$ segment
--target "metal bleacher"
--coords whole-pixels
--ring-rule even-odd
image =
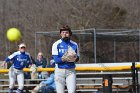
[[[102,72],[100,72],[99,71],[97,75],[97,72],[82,73],[78,72],[77,75],[77,92],[86,93],[94,93],[98,90],[102,91],[102,85],[103,77],[102,79],[101,74],[102,73],[102,75],[105,74],[107,74]],[[127,74],[127,76],[125,78],[120,76],[118,77],[119,76],[114,76],[113,79],[113,83],[112,85],[113,91],[118,91],[116,92],[120,93],[118,92],[123,90],[128,91],[131,86],[129,85],[133,84],[130,82],[132,82],[132,78],[128,76],[130,75],[129,74],[128,72],[124,72],[121,74]],[[25,87],[24,89],[25,93],[29,93],[31,92],[31,88],[32,89],[38,84],[40,84],[38,83],[44,79],[25,79]],[[5,90],[8,90],[8,85],[9,87],[8,83],[9,79],[0,79],[1,84],[0,85],[1,90],[0,91],[2,93],[6,93],[7,91]],[[109,73],[111,74],[118,75],[114,73],[113,73]],[[17,87],[17,83],[15,86]],[[117,73],[119,73],[118,71]]]
[[[76,88],[77,93],[97,93],[95,92],[100,91],[102,93],[103,89],[102,91],[103,85],[103,76],[109,74],[113,75],[112,76],[113,81],[112,86],[112,90],[113,92],[111,93],[132,93],[127,91],[130,91],[132,88],[132,81],[131,70],[127,70],[121,71],[120,70],[114,71],[103,71],[89,70],[91,71],[87,70],[77,70],[76,76],[77,74],[76,82],[77,80],[77,90]],[[25,85],[24,89],[25,93],[31,93],[31,90],[38,84],[39,84],[40,80],[41,81],[45,79],[25,79]],[[8,77],[4,79],[1,78],[0,81],[0,92],[3,93],[7,93],[8,89],[8,80],[9,82],[8,75],[6,74],[4,74]],[[84,65],[80,65],[80,67],[86,66],[87,68],[92,66],[94,69],[94,65],[86,65],[82,64]],[[106,66],[109,64],[103,64]],[[15,86],[17,87],[17,82]],[[67,93],[67,89],[66,88],[66,93]],[[97,67],[97,63],[95,66]],[[79,65],[76,66],[79,67]]]

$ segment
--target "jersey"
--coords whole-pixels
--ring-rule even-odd
[[[69,46],[74,50],[78,57],[79,57],[79,51],[77,43],[71,40],[65,41],[62,39],[60,39],[54,43],[52,47],[52,53],[54,60],[56,64],[56,67],[61,68],[75,68],[75,62],[62,62],[62,57],[68,49]]]
[[[22,52],[18,51],[16,52],[15,52],[9,56],[4,60],[7,62],[12,61],[13,63],[13,65],[12,66],[17,69],[20,70],[21,70],[27,66],[27,65],[31,64],[31,58],[29,53],[25,52]]]

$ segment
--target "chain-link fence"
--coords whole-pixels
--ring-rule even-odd
[[[77,42],[79,46],[80,54],[80,59],[79,63],[102,63],[127,62],[135,62],[140,60],[140,54],[139,56],[140,51],[139,46],[140,48],[140,30],[130,29],[96,29],[92,28],[94,29],[75,30],[73,30],[73,34],[71,38],[73,40]],[[35,56],[40,51],[42,51],[47,58],[48,62],[51,58],[51,54],[52,44],[57,40],[61,38],[59,34],[59,31],[51,31],[49,32],[36,32],[35,37]]]

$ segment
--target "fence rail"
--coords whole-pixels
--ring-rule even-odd
[[[110,64],[106,63],[102,64],[101,63],[99,64],[77,64],[76,68],[74,69],[77,71],[120,71],[131,70],[132,63],[127,64],[129,63],[108,63]],[[54,71],[54,68],[38,68],[37,71]],[[7,73],[8,71],[8,69],[0,69],[0,73]],[[26,72],[30,72],[31,71],[30,68],[24,68],[25,73]],[[136,68],[140,69],[138,68],[140,68],[140,63],[138,62],[136,62]]]

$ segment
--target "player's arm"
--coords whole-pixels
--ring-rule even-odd
[[[59,54],[58,51],[59,53],[57,46],[59,44],[54,43],[52,47],[52,55],[55,62],[56,63],[60,63],[68,61],[62,56],[57,55]]]
[[[79,48],[77,44],[76,54],[77,52],[77,57],[75,61],[76,62],[80,61],[79,60],[80,55],[79,50]]]
[[[62,59],[62,57],[58,56],[58,52],[57,45],[55,42],[52,47],[52,55],[55,62],[55,63],[59,63],[63,62]]]
[[[12,54],[5,59],[2,63],[1,66],[4,67],[6,66],[7,62],[9,62],[15,57],[16,53],[14,53]]]
[[[3,61],[1,64],[2,67],[5,67],[7,63],[6,61]]]
[[[34,63],[34,58],[33,60],[32,55],[31,57],[29,53],[28,61],[26,66],[27,68],[32,66]]]
[[[57,55],[53,55],[53,60],[54,58],[55,63],[59,63],[63,62],[63,61],[62,57],[60,57]]]

